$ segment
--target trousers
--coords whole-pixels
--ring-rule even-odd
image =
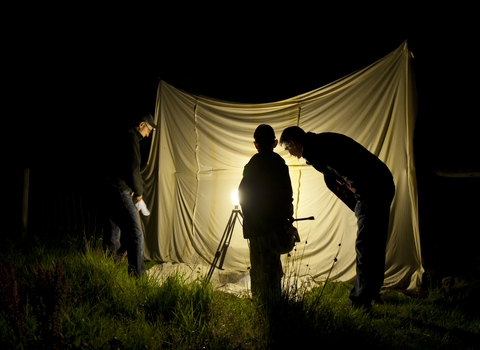
[[[105,230],[104,235],[104,243],[107,249],[113,253],[115,258],[119,260],[119,256],[126,252],[129,265],[129,272],[138,276],[145,274],[146,272],[143,262],[143,232],[139,220],[136,208],[133,202],[129,191],[120,191],[112,187],[107,190],[107,216],[110,227]]]
[[[280,255],[273,252],[269,249],[269,245],[267,237],[261,236],[259,237],[254,237],[249,239],[250,243],[250,257],[251,267],[250,271],[252,296],[256,297],[260,296],[268,298],[270,296],[279,296],[281,291],[281,279],[283,276],[283,271],[280,258]]]
[[[385,262],[386,246],[389,226],[390,206],[392,198],[377,200],[364,200],[357,202],[355,209],[355,215],[357,219],[357,234],[355,246],[356,254],[356,276],[354,284],[349,296],[351,303],[360,306],[367,306],[374,300],[379,298],[379,293],[384,281]]]

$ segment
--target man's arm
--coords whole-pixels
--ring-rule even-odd
[[[324,179],[327,186],[337,197],[341,200],[354,212],[357,201],[352,191],[344,184],[343,185],[339,183],[334,179],[324,175]]]

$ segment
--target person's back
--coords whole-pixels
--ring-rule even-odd
[[[111,142],[109,146],[108,168],[105,169],[107,177],[111,185],[115,186],[118,190],[129,190],[136,193],[142,193],[143,181],[140,176],[140,165],[141,159],[139,142],[142,140],[141,136],[133,127],[120,130],[115,136],[111,138]]]
[[[324,173],[325,176],[348,183],[350,187],[354,190],[357,199],[367,196],[372,197],[382,195],[386,188],[393,186],[393,178],[391,173],[387,166],[376,156],[360,144],[351,138],[341,134],[328,132],[318,134],[310,133],[306,133],[303,157],[318,170]]]
[[[292,189],[288,169],[283,158],[273,151],[264,151],[254,155],[244,169],[244,176],[240,185],[239,190],[241,194],[241,204],[245,219],[244,222],[244,237],[248,238],[262,235],[273,226],[291,217]]]

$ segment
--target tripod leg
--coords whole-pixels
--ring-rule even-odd
[[[238,216],[239,211],[235,211],[235,215],[230,223],[231,224],[226,235],[226,237],[221,257],[219,267],[217,268],[222,269],[225,258],[227,251],[227,250],[230,245],[231,240],[235,225],[236,220]]]
[[[224,261],[226,256],[227,250],[230,244],[235,225],[235,222],[238,217],[239,212],[243,219],[243,214],[238,210],[232,210],[229,220],[226,227],[216,253],[210,269],[207,275],[209,281],[210,281],[217,263],[220,258],[220,263],[218,267],[220,269],[222,269]]]
[[[234,217],[234,211],[232,211],[228,222],[224,232],[221,239],[210,268],[208,274],[207,273],[208,280],[209,282],[212,276],[216,265],[221,255],[223,250],[227,250],[225,248],[224,249],[227,236],[228,235],[230,226],[231,226],[232,220]]]

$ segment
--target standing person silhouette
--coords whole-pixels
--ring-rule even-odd
[[[140,172],[141,156],[139,142],[150,134],[156,127],[152,116],[148,114],[135,122],[134,125],[116,134],[110,146],[110,153],[108,157],[106,171],[107,182],[105,188],[108,220],[111,228],[104,233],[104,241],[107,249],[112,252],[117,260],[126,252],[129,265],[129,273],[135,276],[145,275],[145,268],[143,264],[143,232],[138,217],[136,205],[142,200],[144,183]]]
[[[278,142],[272,127],[268,125],[263,124],[258,126],[254,133],[254,144],[258,152],[250,160],[244,168],[243,178],[239,186],[239,198],[244,217],[243,228],[244,238],[249,240],[251,269],[250,269],[252,297],[261,297],[267,300],[271,297],[279,296],[281,291],[281,280],[283,272],[279,254],[271,250],[270,236],[285,222],[292,217],[293,210],[292,201],[292,187],[288,167],[282,157],[273,151]]]

